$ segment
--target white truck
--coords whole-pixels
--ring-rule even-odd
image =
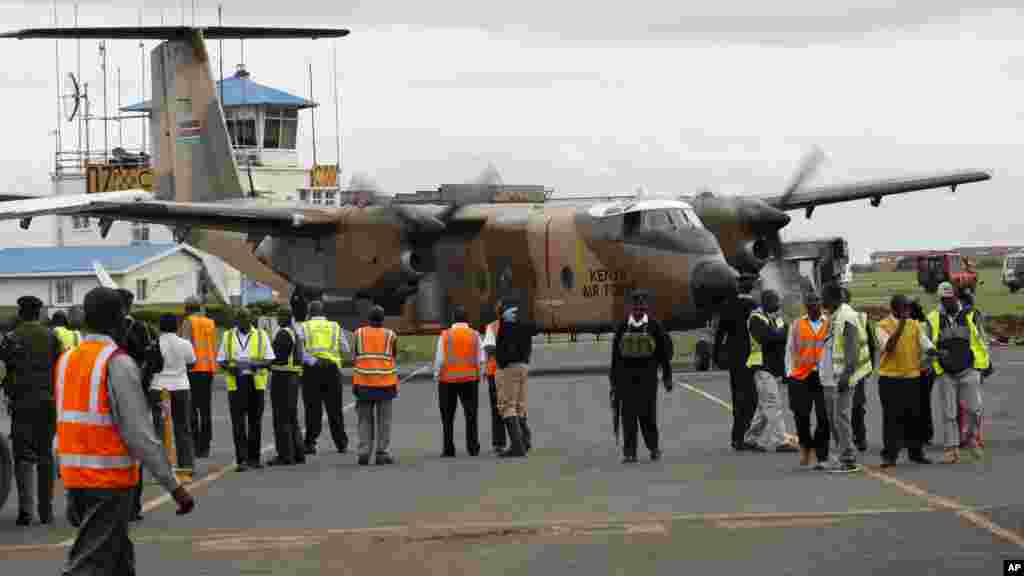
[[[1007,286],[1011,293],[1015,293],[1022,287],[1024,287],[1024,251],[1007,255],[1004,261],[1001,276],[1003,284]]]

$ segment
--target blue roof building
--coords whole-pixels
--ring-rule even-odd
[[[253,81],[249,72],[241,64],[234,75],[217,82],[218,91],[222,96],[226,123],[240,164],[245,165],[276,167],[297,167],[298,111],[319,106],[316,102]],[[150,100],[120,108],[122,112],[151,114],[153,108]]]
[[[18,298],[27,294],[36,295],[51,309],[80,305],[88,291],[101,284],[112,284],[132,291],[138,304],[179,304],[189,297],[209,294],[211,300],[230,301],[237,304],[232,297],[225,297],[225,287],[210,275],[207,267],[211,257],[185,244],[161,243],[140,243],[123,246],[83,246],[14,248],[0,249],[0,306],[15,306]],[[271,289],[249,281],[243,288],[248,303],[273,299]]]

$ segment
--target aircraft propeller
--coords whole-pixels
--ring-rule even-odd
[[[791,219],[785,212],[756,199],[749,199],[741,205],[741,215],[760,236],[752,248],[754,255],[763,260],[776,260],[781,256],[782,248],[781,229],[787,225]],[[783,193],[783,201],[787,200],[796,192],[814,175],[824,159],[823,151],[817,146],[804,155],[795,173]]]

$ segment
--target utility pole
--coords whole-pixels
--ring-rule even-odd
[[[103,90],[103,112],[104,142],[104,155],[105,161],[109,161],[109,137],[108,120],[109,116],[108,101],[107,55],[106,42],[104,39],[100,44],[100,49],[102,56],[102,60],[101,64],[102,68],[104,85]]]
[[[317,167],[317,145],[316,136],[315,113],[315,106],[311,110],[312,141],[313,167]],[[313,87],[312,64],[310,61],[309,66],[309,78],[310,100],[313,103]]]

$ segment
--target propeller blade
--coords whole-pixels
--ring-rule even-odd
[[[786,188],[783,195],[783,204],[796,191],[802,187],[804,183],[816,172],[820,165],[825,159],[823,151],[820,147],[816,146],[806,154],[805,154],[796,173],[790,183]]]

